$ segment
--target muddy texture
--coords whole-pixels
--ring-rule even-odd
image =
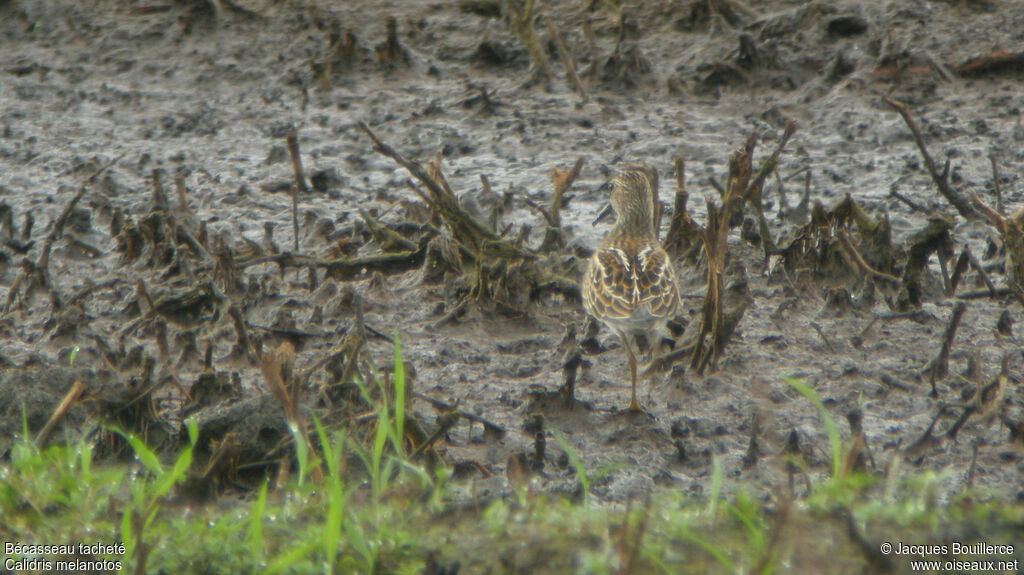
[[[505,494],[527,469],[538,489],[573,491],[577,483],[561,440],[592,470],[609,470],[592,488],[599,498],[616,502],[664,486],[700,495],[708,488],[714,456],[725,469],[726,487],[764,494],[787,483],[786,449],[799,451],[813,478],[828,474],[829,450],[819,414],[784,378],[797,378],[815,388],[848,442],[848,414],[860,414],[872,473],[880,474],[899,456],[918,469],[944,470],[943,497],[964,491],[975,445],[974,486],[1007,498],[1022,497],[1024,393],[1017,335],[1021,307],[1014,295],[969,298],[932,397],[930,381],[957,298],[944,291],[939,259],[966,246],[999,287],[1008,274],[994,226],[958,215],[936,191],[907,127],[882,96],[908,103],[938,164],[951,157],[950,185],[996,206],[990,155],[997,162],[1005,214],[1024,205],[1019,174],[1024,173],[1023,72],[1012,51],[1024,38],[1024,5],[1018,2],[760,2],[750,12],[728,2],[638,3],[546,3],[538,9],[557,24],[587,96],[573,91],[543,19],[535,27],[555,79],[534,71],[529,52],[495,2],[93,2],[0,0],[0,201],[6,207],[0,301],[6,301],[0,355],[10,371],[2,380],[4,436],[20,430],[22,400],[32,429],[42,425],[67,388],[46,369],[67,364],[70,346],[79,346],[74,366],[91,368],[144,396],[152,427],[181,440],[180,418],[199,413],[211,453],[230,436],[246,439],[233,456],[256,462],[288,440],[284,413],[270,401],[253,351],[293,342],[307,406],[360,410],[347,365],[384,373],[392,368],[391,335],[399,333],[414,391],[500,425],[504,434],[462,418],[435,446],[442,457],[476,480],[478,494]],[[465,210],[532,251],[545,243],[545,219],[527,203],[550,204],[550,170],[586,160],[559,213],[565,248],[547,244],[541,258],[562,258],[574,270],[608,228],[589,224],[606,200],[600,187],[614,169],[629,161],[649,162],[662,174],[662,198],[671,206],[674,156],[683,156],[693,220],[705,223],[705,197],[719,198],[709,180],[723,181],[731,153],[758,130],[755,166],[769,154],[791,118],[799,125],[762,192],[769,231],[781,250],[800,240],[803,259],[765,254],[747,223],[728,234],[729,265],[743,264],[750,301],[715,369],[697,374],[682,361],[644,386],[640,399],[650,414],[627,414],[629,383],[624,352],[605,330],[577,361],[574,405],[556,393],[587,322],[571,288],[527,297],[514,282],[505,306],[473,301],[453,312],[472,288],[456,280],[461,255],[450,230],[407,184],[410,174],[377,152],[358,121],[408,158],[425,163],[435,156]],[[853,265],[838,236],[821,232],[837,220],[808,227],[815,209],[827,214],[848,196],[885,230],[880,245],[860,228],[855,238],[869,266],[899,279],[932,209],[946,213],[949,240],[925,253],[911,299]],[[698,321],[705,285],[699,250],[677,264],[685,302],[678,329]],[[297,239],[293,233],[289,133],[296,133],[306,182],[297,197]],[[950,434],[973,390],[995,380],[1002,392]],[[82,188],[81,201],[65,217],[42,276],[32,270],[63,210]],[[423,399],[413,399],[412,412],[430,433],[446,416]],[[357,330],[357,308],[378,337],[345,339]],[[957,294],[984,288],[970,267]],[[284,254],[348,263],[334,267],[290,260]],[[88,427],[83,409],[75,408],[65,425]],[[934,440],[918,441],[938,414]],[[240,346],[239,318],[253,341]]]

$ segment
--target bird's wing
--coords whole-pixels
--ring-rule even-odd
[[[584,287],[584,299],[588,312],[600,319],[622,319],[630,317],[636,308],[636,299],[634,275],[631,261],[622,250],[615,248],[605,248],[596,252],[591,260]]]
[[[664,250],[650,246],[640,250],[637,255],[637,261],[638,265],[634,266],[635,288],[640,295],[638,306],[648,304],[652,316],[659,317],[671,317],[676,313],[680,300],[674,270],[670,259]]]

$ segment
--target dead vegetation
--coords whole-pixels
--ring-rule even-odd
[[[465,255],[465,260],[448,261],[455,273],[445,280],[450,284],[446,292],[458,295],[447,318],[455,313],[461,314],[469,302],[475,302],[507,314],[521,315],[526,313],[526,305],[544,293],[553,292],[579,299],[578,268],[574,256],[548,257],[554,250],[565,245],[560,224],[560,212],[564,206],[564,194],[583,168],[583,159],[578,160],[571,170],[552,172],[553,191],[551,203],[546,209],[533,204],[533,208],[544,217],[545,233],[541,246],[536,250],[523,245],[521,238],[511,238],[486,224],[463,208],[443,175],[438,157],[426,166],[404,156],[380,140],[366,125],[361,123],[360,127],[373,141],[375,151],[391,159],[404,168],[427,189],[427,194],[412,186],[433,213],[438,213],[446,228],[440,233],[448,235],[454,243],[453,251]]]

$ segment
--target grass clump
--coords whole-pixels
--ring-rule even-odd
[[[315,435],[307,461],[285,485],[275,486],[272,478],[248,495],[207,502],[192,500],[180,486],[189,476],[195,425],[188,424],[189,444],[172,461],[164,462],[137,437],[123,433],[138,458],[135,465],[96,465],[88,442],[38,448],[23,437],[0,466],[0,534],[5,541],[39,544],[62,542],[124,542],[125,554],[105,558],[123,562],[123,572],[226,573],[595,573],[687,573],[862,572],[884,566],[866,550],[885,541],[940,541],[966,532],[992,543],[1010,542],[1024,520],[1022,505],[970,496],[944,506],[935,499],[936,487],[948,479],[943,473],[896,473],[882,481],[837,467],[845,446],[814,390],[790,383],[818,408],[831,445],[830,475],[804,496],[726,488],[727,462],[714,456],[704,499],[668,489],[622,505],[597,501],[589,494],[594,480],[611,471],[587,470],[582,459],[557,435],[584,496],[576,497],[534,493],[528,488],[486,501],[468,495],[469,487],[451,480],[451,471],[441,466],[430,470],[409,459],[404,441],[405,386],[400,349],[396,349],[393,394],[381,393],[374,403],[377,422],[365,445],[342,429],[330,429],[314,418]]]

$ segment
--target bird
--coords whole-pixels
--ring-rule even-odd
[[[620,338],[626,351],[630,369],[632,389],[630,411],[642,411],[637,399],[637,359],[633,350],[637,335],[644,335],[651,344],[652,356],[657,353],[661,335],[680,307],[680,296],[671,259],[658,240],[661,206],[658,200],[658,175],[655,169],[645,164],[628,163],[605,185],[611,189],[609,205],[594,219],[594,226],[614,210],[616,223],[589,260],[585,271],[582,285],[583,305],[586,312],[605,325]]]

